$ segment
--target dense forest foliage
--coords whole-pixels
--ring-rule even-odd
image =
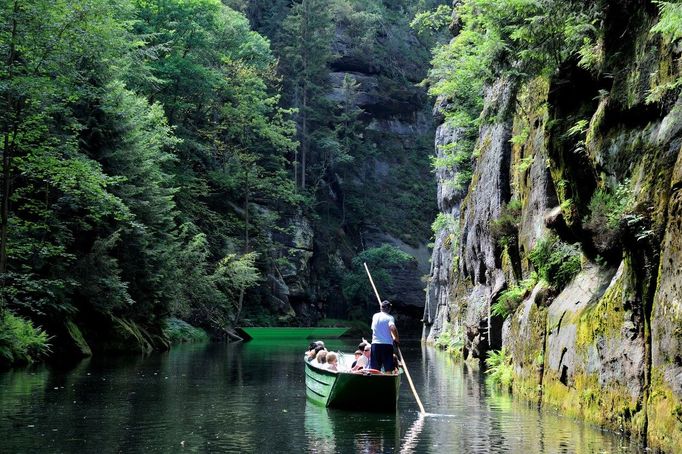
[[[376,148],[383,138],[367,129],[366,113],[357,106],[358,81],[345,76],[339,96],[329,97],[331,64],[339,53],[333,42],[341,27],[354,39],[343,55],[364,55],[388,87],[412,86],[423,74],[406,74],[405,60],[417,66],[428,58],[429,42],[409,44],[409,18],[439,2],[364,2],[349,0],[258,1],[18,0],[3,2],[0,12],[0,53],[5,63],[0,70],[2,175],[0,265],[0,356],[11,362],[31,360],[54,349],[87,355],[91,349],[147,349],[167,346],[164,328],[169,317],[176,317],[218,333],[236,322],[263,299],[266,272],[285,266],[280,244],[289,232],[285,220],[301,215],[314,220],[316,232],[330,243],[339,228],[356,233],[371,217],[401,233],[417,230],[428,236],[430,182],[408,178],[422,156],[416,149],[395,184],[410,191],[399,194],[402,210],[391,210],[384,191],[368,191],[352,173],[371,157],[393,150]],[[342,279],[324,263],[318,279]],[[427,139],[418,150],[429,150]]]

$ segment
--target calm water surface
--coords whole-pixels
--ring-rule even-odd
[[[411,453],[607,453],[640,452],[642,448],[622,437],[530,406],[488,389],[478,371],[450,360],[446,355],[415,343],[402,349],[426,410],[434,415],[420,418],[405,379],[402,386],[398,413],[387,415],[328,410],[306,402],[302,353],[308,342],[266,343],[251,342],[243,344],[212,344],[179,346],[170,352],[146,357],[94,358],[62,370],[46,366],[0,373],[0,452],[17,453],[87,452],[104,453],[228,452]],[[334,348],[348,351],[354,348],[339,341],[328,343]]]

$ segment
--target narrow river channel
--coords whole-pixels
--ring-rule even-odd
[[[236,452],[403,453],[607,453],[640,452],[642,448],[626,438],[537,408],[488,389],[479,371],[448,359],[447,355],[413,342],[402,348],[426,410],[434,414],[421,419],[407,384],[403,379],[398,412],[393,415],[344,412],[317,407],[306,400],[302,354],[307,342],[265,343],[251,342],[243,344],[180,345],[169,352],[142,357],[92,358],[68,368],[42,366],[0,373],[0,432],[2,453],[67,453]],[[351,350],[340,341],[327,343],[334,349]]]

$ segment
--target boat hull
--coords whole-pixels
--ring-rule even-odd
[[[393,375],[376,374],[370,375],[342,372],[335,372],[324,370],[312,365],[305,360],[306,388],[308,398],[315,403],[328,407],[348,410],[390,412],[394,412],[397,407],[401,374]]]
[[[344,327],[243,327],[236,330],[244,338],[248,340],[292,339],[307,339],[312,338],[316,339],[325,338],[337,338],[343,335],[350,328]]]

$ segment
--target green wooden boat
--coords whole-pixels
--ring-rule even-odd
[[[337,338],[344,334],[350,328],[344,327],[241,327],[238,331],[245,333],[247,338],[256,340],[261,339],[304,339],[313,338],[317,339],[326,338]]]
[[[330,371],[318,367],[310,363],[304,358],[305,368],[305,380],[308,399],[318,404],[331,408],[364,411],[396,412],[397,404],[402,370],[398,375],[368,374]],[[343,355],[349,357],[353,355]]]

